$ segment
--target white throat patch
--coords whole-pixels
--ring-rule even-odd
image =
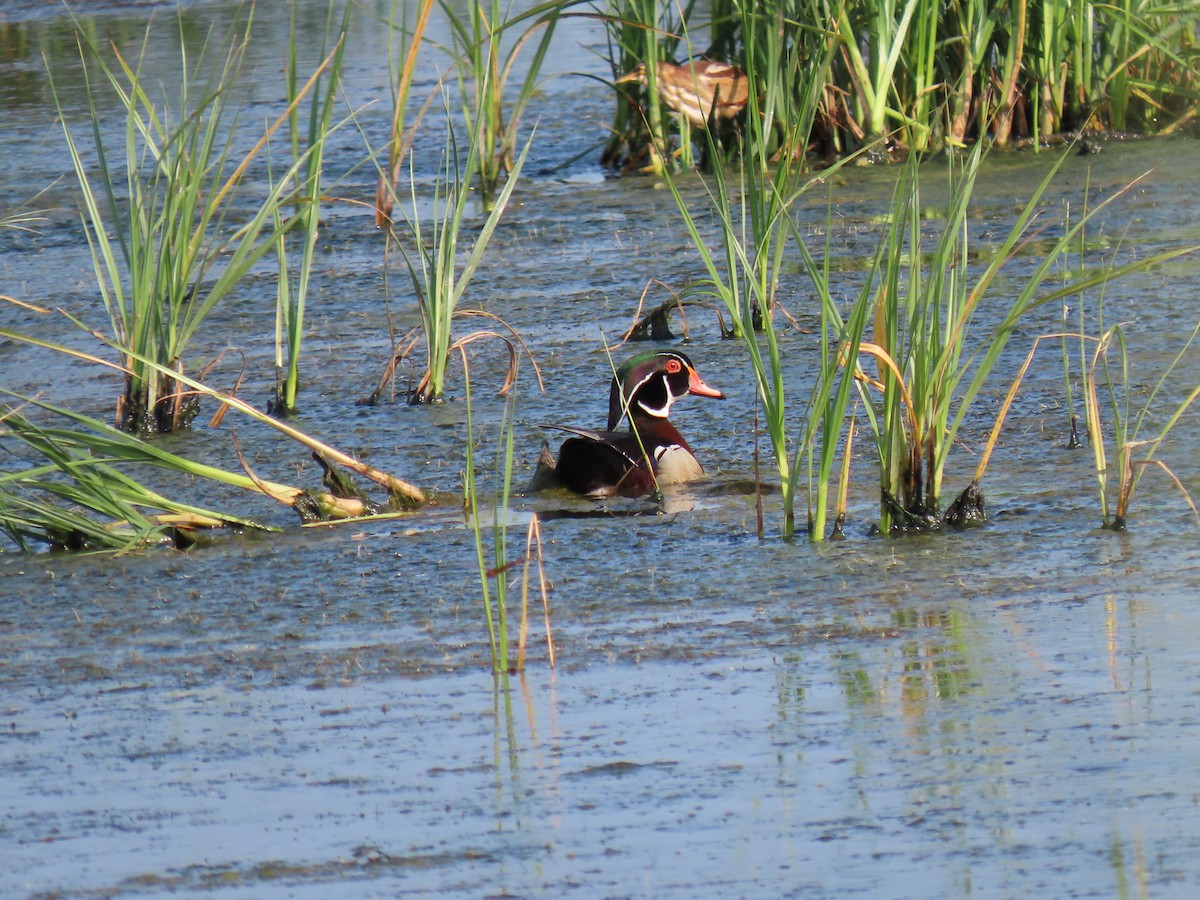
[[[666,375],[662,375],[663,386],[666,399],[665,405],[661,408],[655,408],[647,407],[643,402],[638,402],[637,405],[642,411],[649,415],[662,418],[668,418],[671,406],[676,398],[671,392],[669,382]],[[630,395],[633,396],[646,384],[655,376],[651,375],[644,379],[635,386]]]

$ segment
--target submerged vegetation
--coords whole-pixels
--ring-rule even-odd
[[[1046,201],[1063,154],[1000,234],[979,235],[971,197],[992,146],[1099,128],[1167,133],[1182,128],[1200,108],[1195,9],[1046,2],[931,4],[687,3],[616,0],[586,13],[604,20],[616,113],[601,159],[604,165],[660,172],[699,259],[699,274],[675,304],[699,297],[720,311],[723,331],[744,353],[777,478],[785,537],[805,528],[814,542],[843,532],[852,466],[870,447],[873,466],[856,465],[855,478],[878,477],[877,532],[929,530],[982,515],[979,485],[1017,385],[997,382],[998,362],[1032,311],[1189,252],[1189,247],[1071,269],[1063,260],[1120,191],[1075,221],[1054,219]],[[173,501],[144,486],[128,469],[150,465],[263,493],[313,519],[353,517],[424,503],[427,495],[275,419],[273,426],[317,453],[330,489],[312,492],[238,473],[202,468],[153,444],[153,435],[187,428],[205,395],[260,421],[267,415],[209,386],[190,350],[210,313],[277,262],[274,413],[295,412],[308,296],[320,262],[321,213],[332,201],[325,172],[337,123],[353,121],[363,142],[338,187],[365,171],[377,184],[353,201],[374,210],[388,291],[399,280],[411,331],[396,329],[375,404],[404,361],[422,344],[426,360],[404,396],[415,405],[447,399],[447,368],[462,355],[466,448],[458,445],[495,669],[521,668],[508,652],[508,573],[522,565],[522,623],[538,554],[538,518],[533,516],[523,558],[513,561],[506,542],[516,457],[513,392],[505,402],[488,559],[475,449],[475,424],[465,348],[481,338],[495,339],[508,350],[510,389],[524,342],[485,301],[467,302],[492,238],[526,186],[520,175],[542,131],[530,120],[549,46],[576,2],[543,2],[511,17],[497,0],[467,4],[426,2],[392,10],[388,121],[377,129],[369,109],[346,109],[340,81],[351,52],[351,11],[326,7],[319,63],[303,72],[294,11],[281,98],[245,147],[245,53],[255,31],[250,13],[191,52],[180,33],[179,96],[166,99],[144,74],[151,31],[133,53],[79,29],[89,123],[54,94],[81,201],[83,227],[116,361],[91,359],[123,379],[114,428],[36,398],[14,397],[0,418],[0,437],[21,447],[0,480],[0,527],[18,548],[125,549],[171,540],[182,547],[203,527],[258,528],[248,519]],[[1194,332],[1138,411],[1123,387],[1131,381],[1123,326],[1098,327],[1084,338],[1079,370],[1105,525],[1123,527],[1138,478],[1152,466],[1179,480],[1157,457],[1160,446],[1200,392],[1173,384]],[[905,151],[890,205],[877,211],[871,260],[859,274],[838,270],[830,243],[840,166],[896,157]],[[980,397],[1008,390],[971,483],[945,511],[946,463]],[[818,367],[798,404],[784,339],[809,345]],[[372,505],[331,475],[340,466],[384,485],[390,500]],[[419,174],[412,143],[444,127],[437,173]],[[828,191],[824,230],[801,224],[802,204]],[[102,120],[110,92],[124,115],[122,140],[114,140]],[[427,35],[439,9],[451,40],[439,46]],[[436,51],[439,77],[421,83],[415,72]],[[1151,400],[1169,394],[1173,414],[1153,420]],[[455,330],[468,314],[491,324],[465,334]],[[28,214],[5,214],[0,227],[30,227]],[[947,197],[942,205],[924,200],[931,178]],[[7,330],[7,339],[71,351]],[[86,333],[98,335],[80,312],[67,312]],[[795,323],[806,315],[814,334],[800,334]],[[706,174],[682,174],[700,159]]]

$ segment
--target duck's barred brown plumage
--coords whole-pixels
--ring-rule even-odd
[[[746,108],[748,97],[748,82],[745,72],[729,63],[699,57],[680,64],[660,60],[656,67],[656,88],[664,103],[696,127],[703,128],[711,120],[716,123],[733,119]],[[647,72],[645,63],[639,63],[634,69],[617,80],[617,84],[636,82],[647,85]]]

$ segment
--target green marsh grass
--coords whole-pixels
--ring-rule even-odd
[[[454,71],[457,79],[465,129],[478,143],[475,170],[485,211],[491,210],[503,177],[514,177],[520,122],[537,88],[542,65],[554,34],[562,1],[543,3],[511,19],[506,19],[506,5],[499,0],[469,2],[465,14],[459,12],[460,4],[447,0],[438,0],[450,24],[456,53]],[[524,48],[536,38],[531,58],[527,59],[515,97],[506,103],[506,94]],[[512,40],[512,46],[505,50],[503,43]],[[508,37],[522,27],[523,31]]]
[[[1068,245],[1058,242],[1015,299],[993,299],[987,292],[1001,268],[1015,253],[1058,167],[1054,166],[1030,198],[1010,232],[990,254],[990,263],[977,275],[970,264],[975,250],[969,236],[971,194],[984,156],[981,143],[960,161],[951,157],[946,172],[948,198],[938,223],[931,228],[926,219],[920,186],[921,162],[914,156],[898,184],[888,217],[884,242],[888,248],[876,283],[871,340],[859,348],[875,360],[875,383],[881,396],[877,414],[867,408],[880,462],[881,496],[879,530],[936,528],[940,526],[942,485],[949,451],[974,400],[987,381],[1018,319],[1040,302],[1036,293],[1050,266]],[[984,302],[1002,304],[1002,324],[981,341],[973,336],[971,325],[977,308]]]
[[[1189,390],[1161,420],[1160,397],[1180,388],[1174,374],[1200,335],[1200,321],[1137,406],[1132,402],[1134,378],[1145,378],[1145,371],[1132,369],[1124,326],[1119,324],[1107,329],[1095,343],[1090,366],[1085,370],[1084,385],[1088,432],[1093,452],[1103,527],[1117,531],[1125,531],[1135,491],[1146,470],[1153,467],[1167,476],[1179,490],[1199,523],[1200,515],[1189,493],[1175,474],[1157,454],[1162,444],[1200,394],[1200,385]],[[1105,427],[1103,409],[1108,409],[1108,428]],[[1111,459],[1106,445],[1110,438],[1112,443]]]
[[[748,198],[761,282],[759,293],[773,297],[790,247],[798,249],[821,305],[820,366],[803,417],[800,438],[785,469],[780,465],[785,536],[790,537],[795,529],[794,502],[802,472],[807,476],[807,532],[810,542],[822,542],[827,538],[836,453],[841,448],[844,462],[838,474],[833,531],[840,534],[843,526],[854,422],[849,406],[855,397],[855,360],[867,318],[867,288],[844,320],[835,300],[829,271],[831,220],[826,220],[824,261],[819,265],[808,249],[791,208],[798,199],[820,182],[804,175],[803,161],[824,97],[824,86],[836,53],[834,43],[814,44],[806,33],[789,33],[787,20],[759,6],[757,13],[742,11],[741,32],[748,59],[755,60],[748,73],[751,100],[745,126],[749,145],[740,157],[758,168],[744,196]],[[773,335],[767,339],[770,365],[780,408],[766,417],[777,462],[788,454],[788,427],[784,410],[781,361]],[[768,247],[773,248],[769,281],[761,258]],[[835,176],[842,163],[835,163],[821,177]]]
[[[910,86],[896,75],[902,68],[920,85],[931,77],[929,55],[934,42],[928,39],[924,25],[931,18],[936,20],[937,6],[924,0],[883,0],[873,4],[839,3],[834,13],[831,30],[838,38],[840,56],[848,70],[848,79],[855,87],[853,98],[853,118],[866,141],[878,140],[898,127],[924,142],[919,120],[908,116],[897,93]]]
[[[880,464],[880,531],[940,528],[942,486],[947,458],[964,418],[991,373],[1016,322],[1038,302],[1036,292],[1052,261],[1066,249],[1061,240],[1014,300],[992,300],[986,290],[1016,251],[1058,166],[1051,169],[1002,243],[990,253],[991,261],[977,277],[970,266],[974,248],[969,239],[970,199],[983,157],[983,146],[978,143],[962,161],[952,158],[946,171],[948,198],[936,228],[927,225],[920,187],[921,162],[913,156],[894,194],[884,240],[888,247],[877,284],[871,340],[859,349],[875,359],[875,383],[881,396],[877,415],[868,411]],[[971,322],[983,301],[1003,304],[1003,323],[982,342],[972,337]]]
[[[728,184],[723,167],[715,166],[705,194],[718,222],[720,251],[714,252],[700,225],[706,210],[694,207],[685,199],[674,178],[667,178],[673,195],[708,277],[691,289],[696,293],[711,296],[730,318],[730,335],[741,342],[746,350],[763,416],[763,424],[771,443],[780,480],[785,519],[784,531],[789,535],[794,531],[793,504],[795,486],[788,447],[783,371],[778,340],[774,291],[782,246],[786,241],[786,226],[780,218],[787,215],[787,196],[776,188],[768,171],[751,165],[739,168],[740,179],[735,185]]]
[[[814,88],[821,99],[809,146],[790,149],[835,157],[871,145],[917,152],[985,140],[998,145],[1028,140],[1035,144],[1090,128],[1160,134],[1177,130],[1200,113],[1199,6],[1186,2],[1071,0],[957,0],[948,4],[931,0],[839,0],[832,4],[810,0],[767,0],[756,4],[712,3],[708,8],[631,1],[609,4],[610,54],[615,72],[628,71],[634,62],[662,58],[677,50],[680,35],[708,34],[711,52],[765,81],[782,70],[792,74],[780,83],[789,102]],[[628,118],[625,98],[618,98],[612,138],[601,160],[606,166],[623,164],[618,149],[642,123]],[[649,89],[646,119],[652,126],[663,121]],[[831,48],[835,53],[828,70],[810,67]],[[779,55],[760,52],[773,41],[783,50]],[[665,146],[665,135],[655,134],[655,146]],[[768,130],[759,136],[772,141],[778,136]],[[665,18],[677,9],[678,21]]]
[[[425,200],[418,196],[416,181],[411,172],[408,201],[400,206],[399,218],[405,222],[407,234],[401,237],[391,226],[388,240],[400,249],[419,306],[427,363],[423,375],[408,397],[411,403],[429,403],[443,399],[447,368],[452,351],[491,332],[476,332],[454,339],[453,322],[469,312],[458,309],[513,193],[534,136],[530,136],[474,237],[469,254],[459,263],[459,242],[468,235],[467,214],[474,201],[472,181],[479,168],[484,120],[478,116],[463,159],[447,105],[446,112],[446,139],[429,215],[423,219],[420,211]],[[395,347],[384,376],[386,381],[394,372],[398,358],[413,348],[413,341],[403,341]],[[382,391],[382,383],[371,398],[376,401]]]
[[[254,521],[172,499],[148,487],[127,472],[126,468],[156,466],[193,478],[216,480],[254,490],[258,489],[244,474],[232,473],[186,459],[94,419],[45,402],[2,391],[13,403],[0,417],[0,434],[20,441],[33,459],[42,462],[0,473],[0,528],[24,551],[36,542],[54,549],[127,551],[167,541],[183,547],[193,542],[199,532],[219,528],[270,530]],[[25,413],[28,409],[51,415],[59,424],[38,424]]]
[[[302,126],[300,119],[301,85],[297,55],[297,13],[294,5],[290,22],[288,63],[286,79],[289,114],[288,118],[292,165],[301,185],[293,219],[285,225],[279,207],[274,208],[272,220],[277,234],[276,248],[279,267],[276,315],[276,389],[271,408],[278,415],[289,415],[295,411],[300,379],[299,367],[306,305],[320,223],[324,167],[324,148],[333,124],[333,111],[339,88],[351,10],[347,4],[338,24],[332,2],[328,8],[325,29],[326,42],[332,39],[334,48],[323,47],[321,54],[329,59],[329,66],[308,89],[309,106],[306,124]],[[291,245],[299,243],[299,258],[293,281]]]
[[[843,534],[851,457],[856,418],[852,406],[861,396],[859,386],[864,377],[858,359],[874,306],[874,273],[882,270],[889,243],[880,240],[870,272],[848,312],[844,314],[838,303],[831,268],[832,196],[825,226],[826,242],[819,262],[798,231],[793,228],[794,239],[803,259],[808,276],[820,302],[820,363],[807,404],[792,470],[798,480],[802,467],[807,479],[808,531],[810,542],[825,541],[830,511],[830,495],[838,451],[842,453],[842,465],[838,473],[836,501],[832,534]]]
[[[515,388],[506,394],[494,467],[490,475],[493,488],[490,500],[482,494],[483,481],[476,456],[476,439],[468,359],[465,351],[461,351],[465,382],[466,440],[463,478],[465,515],[474,538],[482,601],[493,673],[498,676],[524,670],[529,623],[529,599],[531,571],[536,568],[538,589],[542,600],[550,665],[554,665],[547,584],[542,563],[540,527],[536,513],[532,514],[527,532],[524,556],[514,559],[510,558],[508,529],[510,525],[517,394]],[[522,569],[516,659],[510,663],[510,573],[520,565]],[[485,506],[491,509],[490,527],[483,522]],[[490,559],[488,544],[484,534],[491,534]]]
[[[775,163],[768,158],[766,134],[775,127],[778,98],[789,71],[780,65],[769,78],[761,79],[753,72],[748,73],[747,144],[734,169],[738,181],[731,183],[723,165],[716,165],[704,183],[703,201],[697,206],[686,201],[675,178],[666,179],[708,277],[693,290],[713,297],[730,318],[730,335],[743,343],[752,370],[765,431],[771,443],[779,478],[784,517],[783,534],[789,538],[795,531],[794,503],[800,470],[789,447],[783,364],[779,346],[776,296],[781,272],[790,264],[786,257],[792,238],[798,236],[790,209],[816,182],[805,175],[800,158],[785,152]],[[805,146],[819,97],[820,71],[830,63],[827,55],[821,64],[814,66],[814,76],[794,117],[784,125],[790,130],[782,142],[784,146]],[[699,224],[710,214],[718,225],[720,251],[714,252]],[[763,53],[782,53],[777,42]],[[823,528],[809,534],[815,539],[823,539]],[[715,152],[715,138],[707,133],[711,151]]]
[[[253,148],[238,159],[233,156],[232,122],[237,112],[235,98],[241,60],[250,36],[249,19],[230,38],[229,50],[214,68],[203,53],[194,61],[181,49],[181,86],[175,105],[153,99],[139,75],[152,34],[148,28],[138,58],[131,63],[117,52],[111,62],[97,43],[81,38],[99,183],[96,187],[67,117],[59,111],[83,202],[83,216],[97,281],[128,376],[117,406],[117,421],[124,429],[140,433],[173,431],[186,426],[198,411],[197,399],[181,388],[179,374],[185,372],[187,347],[207,316],[282,236],[266,237],[278,206],[290,199],[287,187],[310,156],[299,158],[247,220],[235,225],[225,221],[232,198],[248,167],[333,60],[327,58]],[[125,133],[120,149],[106,145],[93,71],[117,94],[125,113]]]

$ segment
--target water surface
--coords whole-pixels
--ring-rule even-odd
[[[1200,881],[1196,616],[1200,563],[1194,520],[1174,486],[1153,470],[1141,483],[1127,534],[1102,532],[1090,453],[1064,450],[1070,416],[1055,348],[1028,375],[985,481],[990,522],[966,533],[888,540],[868,536],[877,490],[865,444],[857,458],[847,541],[820,546],[780,540],[778,503],[766,496],[767,538],[755,537],[752,385],[743,353],[700,311],[690,316],[687,351],[726,402],[683,401],[676,417],[712,478],[674,495],[665,515],[631,503],[606,515],[557,517],[562,501],[520,499],[513,517],[542,512],[557,668],[549,669],[539,610],[530,633],[528,675],[497,690],[490,673],[472,536],[456,506],[466,429],[460,372],[452,371],[449,402],[430,408],[353,405],[373,387],[388,352],[388,313],[401,331],[415,324],[416,304],[361,206],[329,207],[307,341],[299,426],[443,496],[443,504],[404,520],[301,530],[291,512],[236,493],[172,482],[171,488],[285,528],[276,535],[217,538],[184,554],[162,550],[111,558],[0,554],[0,893],[9,896],[351,896],[420,893],[449,896],[1189,896]],[[607,408],[605,345],[626,329],[650,277],[679,290],[703,273],[668,194],[650,178],[606,176],[586,148],[604,137],[613,97],[599,81],[566,74],[549,81],[530,114],[540,128],[526,175],[467,300],[501,315],[527,339],[546,383],[540,393],[525,364],[518,396],[519,481],[527,477],[546,421],[598,426]],[[7,30],[0,80],[0,176],[10,205],[51,187],[34,205],[51,207],[36,234],[0,233],[0,292],[104,323],[70,182],[40,53],[48,52],[70,119],[83,114],[66,21],[33,3]],[[1150,172],[1089,234],[1089,252],[1099,261],[1199,242],[1200,158],[1193,140],[1111,144],[1099,155],[1067,159],[1047,206],[1047,236],[1061,215]],[[1191,259],[1105,290],[1105,321],[1127,323],[1135,397],[1144,397],[1199,316],[1200,264]],[[872,252],[896,172],[849,170],[808,201],[806,227],[818,242],[828,220],[843,294],[852,299]],[[230,385],[246,359],[245,398],[264,404],[271,386],[274,283],[268,266],[204,328],[193,351],[198,362],[234,346],[239,358],[217,377]],[[108,417],[119,386],[109,377],[12,343],[0,345],[3,385]],[[255,424],[230,422],[163,440],[174,450],[236,469],[231,427],[261,477],[315,485],[309,454]],[[1008,227],[1051,159],[1028,153],[990,158],[971,225],[982,248]],[[361,10],[346,90],[373,141],[386,131],[386,41]],[[949,492],[965,487],[997,404],[1035,336],[1060,327],[1058,305],[1026,323],[954,453]],[[260,4],[252,103],[276,109],[283,13]],[[501,354],[479,351],[471,358],[482,459],[490,464],[502,409],[486,387],[500,382]],[[594,24],[565,23],[547,71],[605,74]],[[817,351],[811,332],[783,335],[790,398],[806,397]],[[1198,429],[1189,413],[1162,455],[1194,492]],[[88,20],[105,33],[137,40],[148,4],[119,3]],[[797,269],[782,295],[803,328],[815,324],[813,294]],[[98,349],[62,317],[39,317],[39,336]],[[418,178],[433,178],[441,140],[434,128],[416,152]],[[363,137],[347,129],[332,160],[346,172],[362,157]],[[339,185],[345,198],[370,199],[375,182],[360,171]],[[229,6],[186,4],[190,35]],[[1200,383],[1200,364],[1185,359],[1169,393]],[[1031,252],[1006,273],[1014,291],[1038,256]],[[930,162],[927,201],[937,207],[941,162]],[[25,313],[2,306],[5,327],[31,327]],[[417,81],[428,90],[436,76],[431,52]]]

